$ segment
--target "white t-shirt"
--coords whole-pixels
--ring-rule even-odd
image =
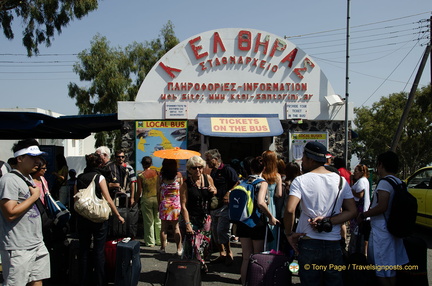
[[[364,197],[363,195],[364,201],[364,206],[363,210],[366,211],[369,209],[370,201],[370,187],[368,179],[366,177],[362,177],[352,186],[352,190],[353,190],[357,193],[364,191]],[[360,199],[361,198],[354,197],[354,198],[357,203]]]
[[[370,218],[371,222],[371,235],[369,245],[369,251],[373,252],[371,256],[376,265],[402,265],[408,262],[408,257],[403,243],[403,239],[395,237],[388,232],[386,220],[383,213],[379,215]],[[378,202],[378,195],[377,197],[378,190],[385,191],[390,193],[389,203],[386,211],[385,216],[389,217],[392,202],[394,194],[394,190],[390,183],[384,180],[380,180],[376,188],[371,205],[371,209],[377,206]],[[401,180],[394,176],[390,176],[400,184]]]
[[[331,232],[322,232],[320,233],[312,228],[307,220],[320,216],[330,217],[339,214],[341,211],[343,200],[353,198],[351,189],[346,180],[342,179],[342,187],[338,197],[337,197],[339,189],[340,176],[334,172],[322,174],[310,172],[295,178],[291,185],[290,194],[299,198],[302,211],[300,216],[298,225],[296,231],[298,233],[306,233],[307,236],[314,239],[327,240],[335,241],[340,239],[340,225],[333,225],[333,228]],[[335,203],[334,212],[332,215],[332,210]]]

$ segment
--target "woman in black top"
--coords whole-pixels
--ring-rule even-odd
[[[108,220],[100,223],[93,222],[77,214],[77,223],[79,242],[79,277],[80,285],[88,285],[93,280],[88,278],[88,256],[93,235],[93,255],[95,271],[95,281],[90,285],[104,285],[105,276],[104,269],[105,259],[104,250],[108,229]],[[101,165],[102,161],[101,157],[97,154],[90,154],[85,156],[87,165],[83,173],[78,176],[74,191],[75,194],[81,189],[87,188],[94,178],[96,183],[96,195],[100,198],[104,197],[111,209],[113,215],[117,216],[117,217],[121,223],[125,222],[124,218],[120,215],[109,194],[107,183],[103,175],[101,175],[98,167]]]
[[[209,254],[209,250],[211,234],[211,218],[209,212],[209,205],[211,197],[216,195],[216,188],[211,177],[203,173],[206,163],[200,156],[193,156],[188,161],[186,165],[188,173],[188,177],[185,184],[183,184],[180,192],[181,208],[181,212],[187,238],[185,242],[184,256],[189,259],[195,258],[201,262],[204,271],[206,271],[205,259]]]

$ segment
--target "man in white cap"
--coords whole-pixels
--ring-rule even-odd
[[[33,139],[20,140],[13,147],[14,156],[17,164],[14,171],[3,175],[0,180],[0,251],[3,269],[4,285],[28,285],[35,286],[42,285],[42,280],[50,277],[50,261],[48,251],[43,241],[41,215],[35,203],[40,198],[40,189],[37,187],[29,187],[29,183],[35,186],[30,175],[32,172],[36,171],[40,161],[39,156],[46,153],[39,150],[38,142]]]

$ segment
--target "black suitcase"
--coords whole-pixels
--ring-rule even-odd
[[[68,245],[69,251],[68,268],[67,272],[69,285],[78,285],[79,283],[79,276],[80,278],[79,271],[79,240],[75,239],[71,239],[73,240],[70,240]],[[88,260],[91,261],[91,259]]]
[[[168,262],[167,267],[165,281],[164,286],[175,286],[179,285],[186,286],[201,286],[201,263],[197,260],[170,259]]]
[[[139,209],[137,204],[133,207],[129,207],[129,199],[126,194],[122,193],[117,193],[114,197],[114,202],[119,202],[118,211],[125,220],[124,224],[120,223],[120,222],[116,216],[111,216],[109,220],[109,228],[108,237],[111,239],[115,239],[128,237],[135,238],[137,234],[137,226],[139,214]]]
[[[409,263],[404,266],[406,266],[413,269],[404,269],[397,272],[397,285],[406,285],[427,286],[429,285],[428,281],[427,260],[427,244],[425,240],[419,237],[409,236],[411,237],[404,238],[404,245],[409,259]]]
[[[134,285],[138,285],[139,280],[141,271],[140,249],[140,245],[139,241],[132,240],[128,242],[120,242],[117,244],[116,257],[115,283],[116,286],[121,286],[125,285],[129,286]]]
[[[289,266],[292,260],[291,258],[283,254],[273,254],[265,250],[263,253],[257,253],[250,256],[247,272],[245,285],[252,286],[269,286],[292,285],[292,274],[289,269]],[[277,248],[275,252],[279,252],[280,236],[280,227],[278,226]],[[266,232],[264,244],[266,247],[267,243],[268,228]]]

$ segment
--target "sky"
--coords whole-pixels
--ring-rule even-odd
[[[91,46],[92,38],[97,34],[105,36],[113,47],[124,47],[135,42],[144,42],[156,39],[169,20],[173,23],[176,37],[181,41],[207,31],[223,28],[243,28],[256,29],[284,37],[311,56],[328,78],[335,92],[344,97],[348,90],[349,100],[355,107],[370,106],[384,96],[402,91],[409,92],[430,36],[428,20],[431,16],[432,4],[431,0],[327,1],[308,0],[298,1],[275,0],[271,1],[243,0],[222,0],[216,1],[176,0],[154,1],[132,0],[123,1],[113,0],[99,1],[99,8],[80,20],[75,20],[65,27],[60,35],[56,34],[50,47],[40,46],[40,55],[28,58],[21,41],[22,21],[17,16],[13,24],[15,39],[9,40],[0,35],[0,108],[40,108],[68,115],[79,114],[74,99],[69,98],[67,84],[72,82],[84,87],[88,86],[88,82],[80,82],[78,77],[73,71],[73,64],[78,61],[77,54]],[[349,35],[349,56],[348,73],[346,73],[347,6],[350,2]],[[422,75],[419,87],[429,84],[431,80],[430,58]],[[349,79],[348,89],[346,83],[347,74]]]

